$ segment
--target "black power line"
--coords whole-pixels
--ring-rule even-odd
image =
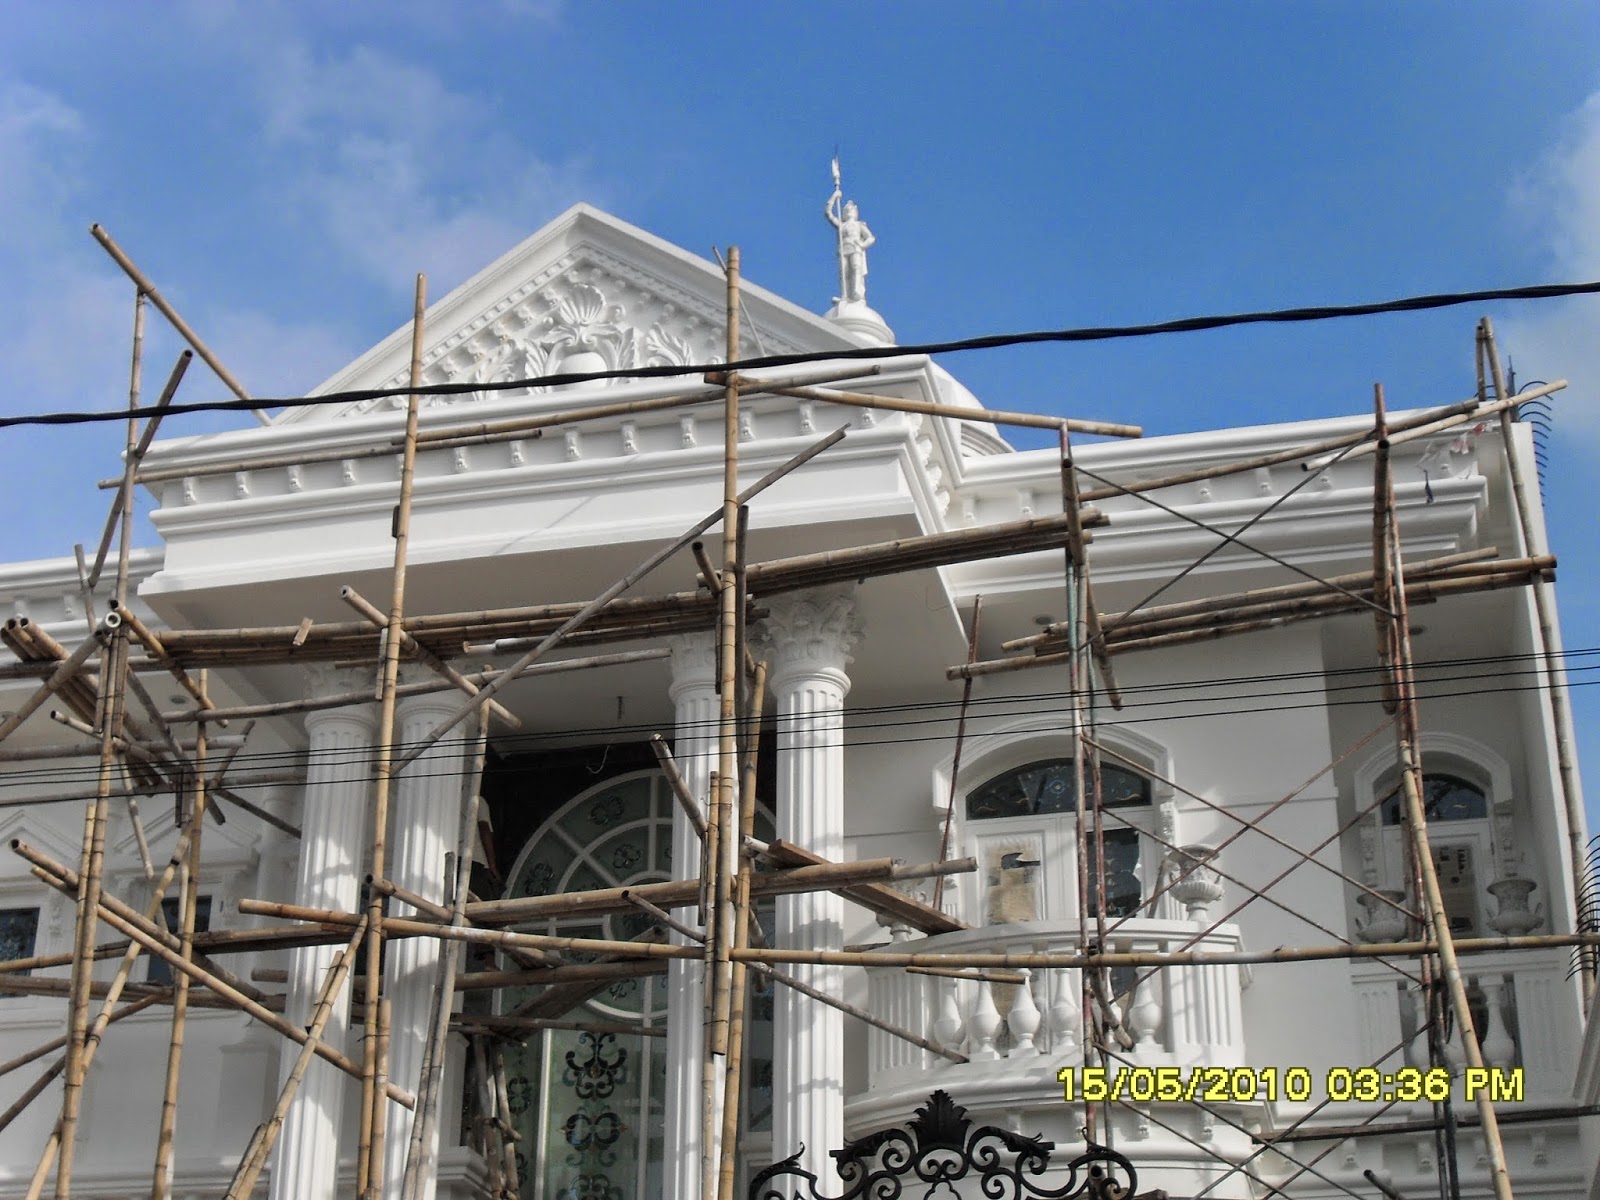
[[[413,395],[440,396],[530,389],[613,379],[628,380],[670,378],[732,370],[753,370],[840,360],[871,360],[1038,344],[1091,342],[1210,330],[1254,324],[1282,324],[1428,310],[1496,300],[1534,300],[1600,293],[1600,281],[1579,283],[1549,284],[1424,295],[1351,305],[1304,307],[1184,318],[1148,324],[1084,327],[984,335],[955,340],[908,345],[861,347],[755,357],[730,362],[682,366],[652,366],[592,372],[572,372],[493,382],[451,383],[352,390],[310,396],[172,403],[160,410],[166,414],[310,407]],[[0,418],[0,427],[73,425],[125,420],[132,416],[148,416],[159,410],[150,407],[36,414]]]

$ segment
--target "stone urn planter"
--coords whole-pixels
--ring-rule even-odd
[[[1221,898],[1223,890],[1220,874],[1211,864],[1219,852],[1214,848],[1204,845],[1189,845],[1176,848],[1167,856],[1167,865],[1174,877],[1170,892],[1179,902],[1184,904],[1189,918],[1204,923],[1211,905]]]
[[[1544,913],[1542,904],[1530,908],[1529,901],[1532,893],[1538,886],[1535,881],[1524,877],[1511,876],[1497,880],[1487,886],[1487,890],[1497,901],[1500,910],[1488,922],[1491,927],[1506,936],[1523,936],[1538,928],[1543,923]]]
[[[1356,902],[1366,915],[1365,920],[1357,924],[1356,933],[1359,940],[1366,944],[1387,943],[1403,940],[1409,923],[1406,915],[1380,900],[1379,896],[1395,904],[1405,905],[1407,894],[1402,890],[1377,889],[1377,896],[1364,891],[1358,896]]]

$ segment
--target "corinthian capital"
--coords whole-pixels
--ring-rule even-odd
[[[705,632],[670,635],[665,640],[671,651],[671,676],[670,693],[676,699],[685,689],[714,687],[716,683],[716,647],[714,633]]]
[[[763,634],[773,665],[774,677],[779,679],[797,674],[823,672],[843,674],[852,659],[850,653],[862,634],[854,587],[814,590],[771,601],[769,615],[763,623]]]

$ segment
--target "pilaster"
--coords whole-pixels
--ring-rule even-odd
[[[845,823],[843,703],[849,689],[849,652],[860,636],[853,589],[824,589],[772,603],[766,626],[772,664],[771,686],[777,708],[777,835],[835,861],[843,858]],[[831,1150],[843,1145],[843,1016],[838,1010],[817,1003],[786,987],[775,994],[773,1151],[777,1157],[802,1150],[801,1166],[821,1178],[832,1177]],[[822,891],[777,897],[774,941],[782,948],[842,949],[845,901],[833,892]],[[843,971],[839,966],[794,965],[797,978],[831,995],[842,995]]]

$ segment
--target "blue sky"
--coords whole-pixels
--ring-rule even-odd
[[[820,217],[834,148],[874,233],[870,299],[904,341],[1600,277],[1600,7],[1591,3],[1418,3],[571,5],[549,2],[13,3],[0,51],[0,354],[9,371],[0,411],[98,407],[125,402],[130,287],[85,231],[103,222],[258,395],[301,392],[404,321],[417,269],[438,296],[577,199],[586,199],[693,251],[738,242],[749,278],[820,312],[836,288],[831,235]],[[1395,407],[1451,402],[1471,392],[1473,308],[1432,314],[963,355],[946,363],[990,404],[1140,421],[1152,432],[1361,411],[1381,378]],[[1547,487],[1568,647],[1600,646],[1600,544],[1589,495],[1600,448],[1600,304],[1560,301],[1489,308],[1521,378],[1567,377]],[[112,471],[121,433],[0,432],[0,499],[12,515],[0,560],[54,555],[96,538],[105,508],[92,480]],[[1600,703],[1575,692],[1591,776],[1600,770]],[[146,353],[152,391],[179,348],[154,320]],[[197,371],[185,398],[220,396],[216,381]],[[223,427],[234,418],[188,418],[176,433]]]

